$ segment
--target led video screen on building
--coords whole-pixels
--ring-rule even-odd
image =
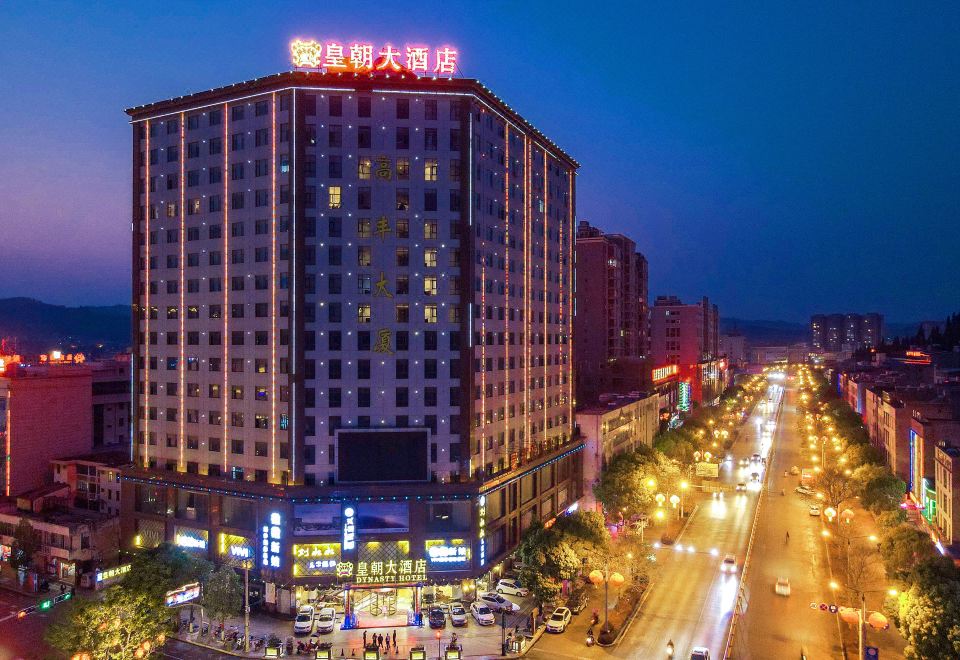
[[[369,430],[339,431],[337,436],[338,478],[339,482],[404,482],[429,480],[428,447],[428,430],[395,430],[373,431]]]

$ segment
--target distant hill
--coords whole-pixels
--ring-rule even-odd
[[[806,324],[781,321],[755,320],[748,320],[733,318],[720,318],[720,330],[722,334],[733,333],[744,335],[748,344],[752,346],[762,346],[789,345],[801,342],[808,341],[809,330]]]
[[[95,353],[101,344],[104,351],[110,352],[127,349],[131,345],[130,336],[131,318],[129,305],[70,307],[47,304],[31,298],[0,298],[0,337],[12,342],[17,351],[27,354],[45,352],[54,348],[67,348]]]

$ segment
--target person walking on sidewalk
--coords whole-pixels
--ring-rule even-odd
[[[365,629],[363,632],[363,646],[365,649],[368,645],[367,638],[368,633]]]
[[[394,629],[392,635],[392,636],[393,645],[395,649],[396,651],[397,643],[397,634],[396,629]]]

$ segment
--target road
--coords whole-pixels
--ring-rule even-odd
[[[673,639],[677,658],[688,658],[693,646],[707,646],[713,658],[721,658],[739,585],[739,574],[721,573],[719,564],[726,553],[734,554],[742,568],[761,486],[755,483],[746,493],[734,493],[737,482],[750,482],[750,473],[763,470],[757,466],[740,467],[739,462],[755,453],[767,454],[771,441],[764,441],[762,431],[767,421],[775,418],[777,405],[768,408],[757,407],[742,427],[730,452],[734,459],[723,464],[719,481],[727,490],[722,499],[705,500],[692,515],[686,527],[674,546],[666,546],[658,550],[655,577],[637,617],[616,646],[607,648],[595,647],[588,651],[584,645],[582,630],[590,620],[581,616],[565,635],[544,637],[527,655],[537,658],[574,658],[578,657],[651,658],[665,657],[666,641]],[[779,403],[781,388],[775,384],[769,391]]]
[[[5,589],[0,589],[0,660],[40,660],[47,657],[51,650],[43,641],[44,632],[49,624],[63,613],[64,608],[55,608],[47,612],[37,612],[21,619],[16,618],[16,612],[29,605],[35,605],[40,597],[25,596]]]

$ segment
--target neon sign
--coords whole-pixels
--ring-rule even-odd
[[[201,590],[200,583],[191,583],[180,588],[166,593],[165,600],[166,607],[173,607],[195,600],[200,596]]]
[[[320,69],[327,72],[368,73],[382,72],[389,73],[408,73],[419,75],[454,76],[458,63],[459,52],[449,47],[433,48],[420,45],[405,45],[402,50],[388,43],[378,50],[372,43],[344,43],[333,41],[322,43],[315,40],[294,39],[290,44],[291,62],[295,68]]]
[[[485,563],[486,555],[485,553],[486,547],[485,531],[486,499],[482,494],[479,498],[479,529],[478,533],[479,541],[479,546],[480,564],[482,567]]]
[[[237,560],[240,564],[253,558],[254,552],[252,545],[246,537],[223,533],[219,533],[219,553],[231,560]]]
[[[679,371],[679,366],[675,364],[654,368],[652,371],[652,380],[655,382],[661,381],[670,377],[678,373]]]
[[[689,381],[681,381],[678,386],[678,409],[687,413],[690,409],[690,403],[691,385]]]
[[[95,575],[95,582],[99,583],[119,577],[129,572],[131,568],[132,564],[125,564],[116,567],[101,571],[97,571]]]
[[[184,528],[175,528],[174,544],[187,549],[200,550],[206,550],[208,543],[208,534],[207,530],[200,530]]]
[[[347,506],[343,512],[344,519],[343,532],[343,550],[351,550],[355,549],[356,532],[355,521],[355,508]]]
[[[428,545],[427,551],[429,559],[431,563],[466,563],[469,559],[468,549],[466,545],[447,545],[440,541],[437,545]]]
[[[261,551],[261,562],[263,567],[274,568],[279,568],[280,564],[280,540],[282,533],[281,526],[282,520],[281,515],[277,512],[272,512],[269,517],[269,524],[263,525],[262,528]]]

